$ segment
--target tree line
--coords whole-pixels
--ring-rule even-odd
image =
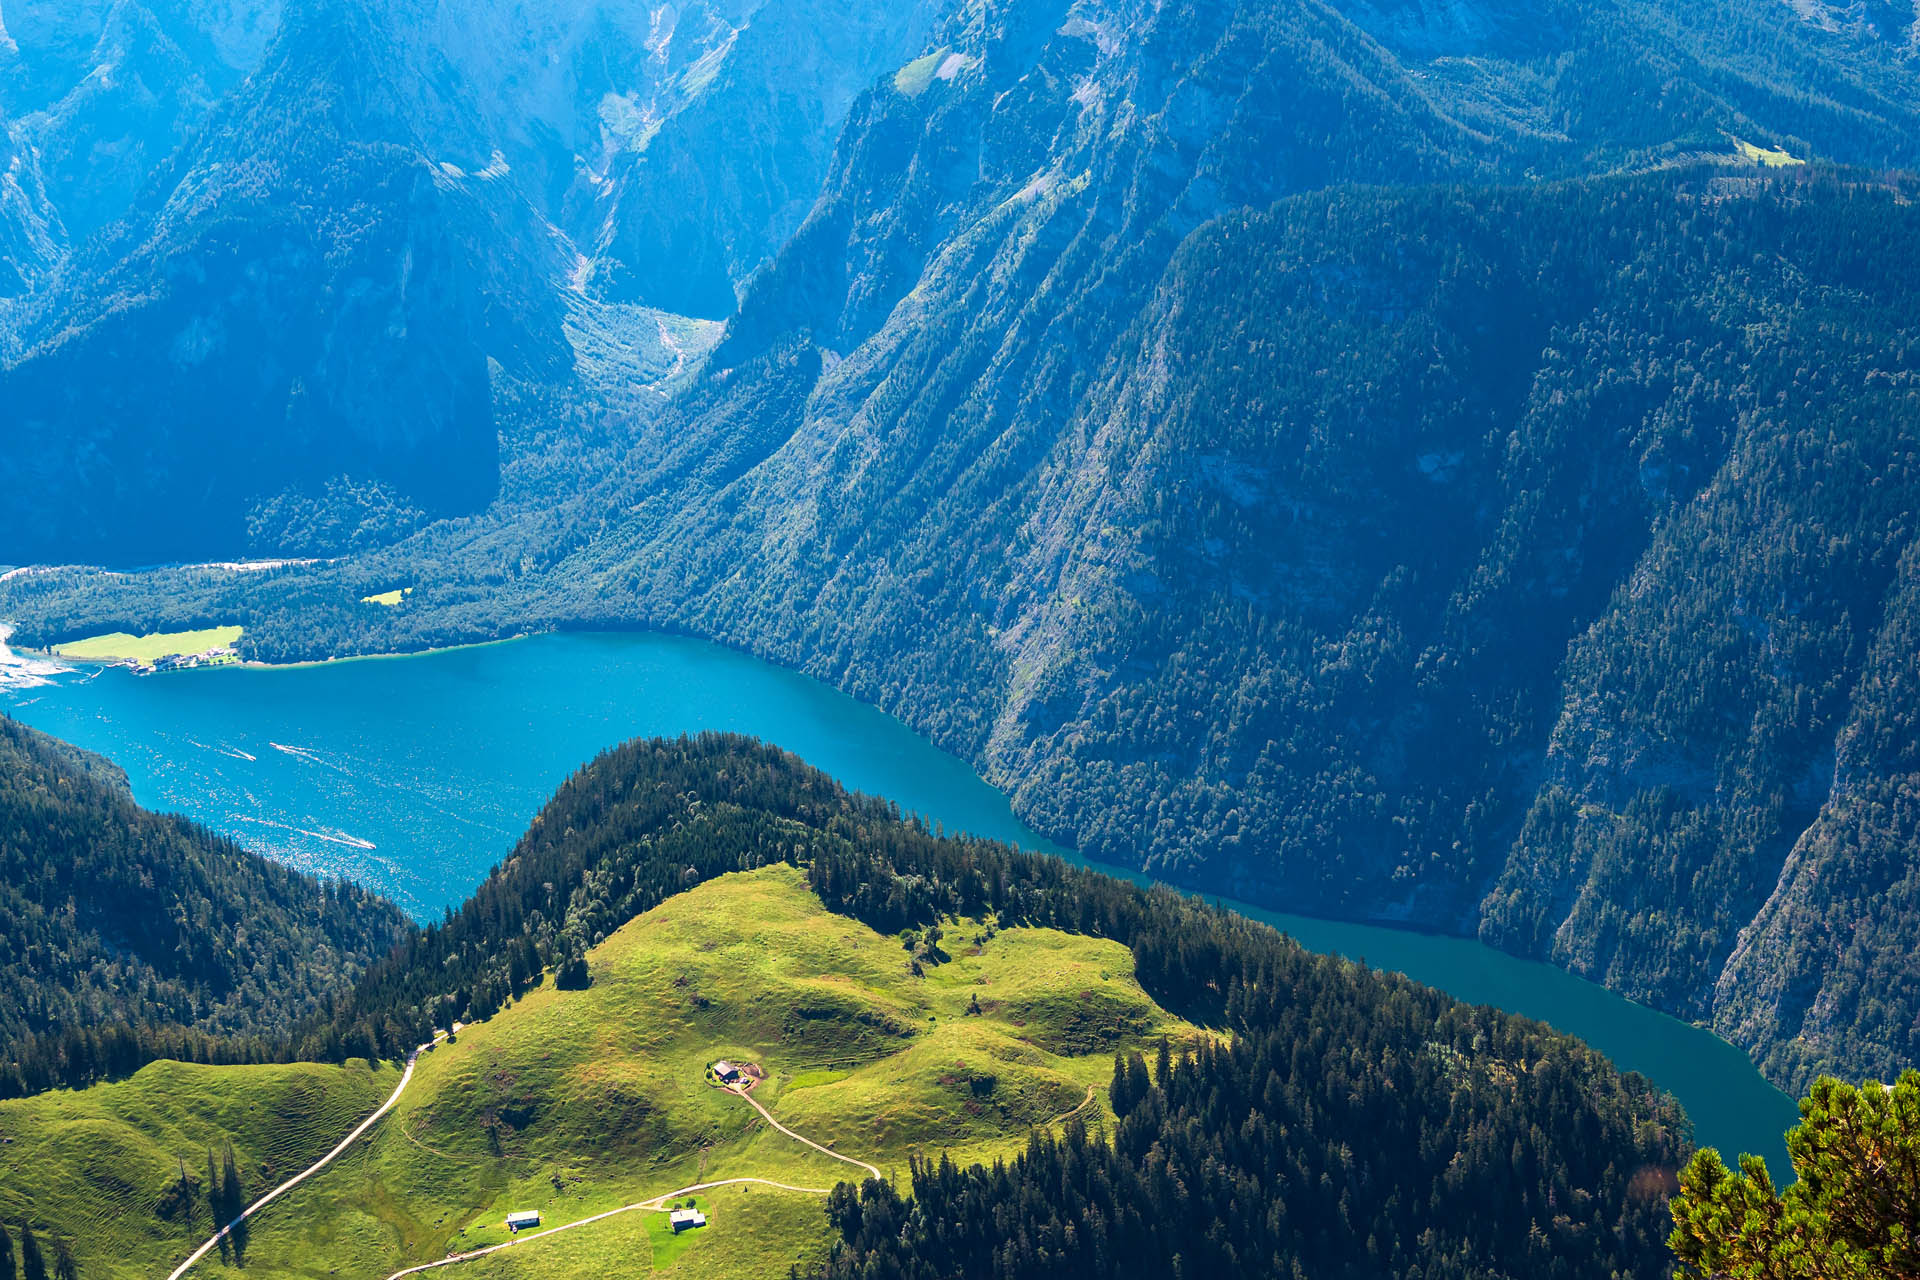
[[[0,715],[0,1098],[122,1076],[159,1057],[221,1063],[272,1061],[287,1056],[291,1028],[326,1007],[373,961],[402,939],[411,927],[398,909],[375,894],[345,883],[323,882],[269,861],[180,818],[147,812],[134,803],[117,768]]]

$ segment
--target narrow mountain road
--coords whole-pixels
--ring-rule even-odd
[[[328,1153],[303,1171],[275,1187],[249,1205],[204,1243],[169,1275],[168,1280],[179,1280],[190,1268],[230,1235],[234,1228],[270,1203],[317,1173],[331,1163],[393,1108],[411,1081],[419,1056],[445,1038],[448,1033],[439,1031],[433,1039],[416,1047],[408,1056],[402,1076],[393,1092],[381,1106],[357,1126]]]
[[[474,1260],[506,1249],[633,1211],[660,1211],[666,1202],[676,1197],[716,1187],[746,1183],[762,1185],[799,1193],[825,1195],[832,1189],[799,1187],[755,1177],[742,1177],[694,1184],[568,1223],[395,1272],[386,1280],[397,1280],[431,1270]],[[742,1087],[728,1086],[724,1090],[746,1101],[780,1133],[838,1161],[863,1169],[876,1178],[885,1177],[877,1166],[842,1155],[784,1126]]]

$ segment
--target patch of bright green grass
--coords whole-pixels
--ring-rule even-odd
[[[1118,944],[1028,928],[990,932],[981,921],[948,922],[942,944],[953,958],[915,975],[902,941],[825,910],[798,870],[783,866],[724,877],[677,896],[620,929],[590,953],[591,987],[562,993],[549,984],[422,1058],[407,1094],[366,1138],[327,1170],[268,1209],[252,1226],[245,1273],[252,1277],[385,1276],[400,1268],[508,1239],[507,1212],[533,1208],[553,1227],[703,1182],[750,1176],[820,1190],[867,1175],[775,1132],[745,1101],[706,1082],[706,1065],[720,1056],[756,1062],[768,1073],[753,1095],[793,1130],[903,1177],[911,1153],[985,1159],[1018,1151],[1031,1128],[1079,1109],[1093,1127],[1110,1122],[1104,1093],[1114,1050],[1201,1034],[1157,1008],[1134,981],[1131,954]],[[662,1215],[638,1210],[516,1246],[460,1269],[461,1277],[546,1276],[595,1280],[641,1256],[669,1275],[719,1279],[785,1275],[795,1260],[819,1256],[828,1244],[822,1197],[751,1184],[698,1193],[712,1213],[711,1226],[671,1239]],[[104,1202],[129,1221],[105,1227],[106,1211],[72,1212],[76,1251],[88,1280],[151,1275],[160,1256],[185,1256],[187,1232],[150,1224],[175,1149],[204,1166],[205,1126],[180,1139],[124,1116],[98,1130],[89,1162],[54,1154],[82,1184],[128,1173]],[[175,1106],[231,1108],[223,1069],[160,1067],[177,1073]],[[303,1142],[344,1133],[378,1094],[363,1069],[360,1083]],[[26,1167],[0,1177],[0,1216],[39,1193]],[[249,1067],[264,1083],[331,1068]],[[83,1202],[77,1193],[46,1202],[49,1221]],[[129,1239],[179,1241],[170,1248],[127,1249]],[[245,1137],[252,1112],[226,1114]],[[109,1096],[90,1089],[66,1105]]]
[[[230,1141],[249,1198],[314,1161],[375,1108],[396,1084],[399,1072],[366,1064],[221,1067],[162,1062],[150,1065],[128,1080],[0,1103],[0,1222],[29,1221],[45,1233],[69,1236],[87,1280],[153,1275],[158,1259],[181,1259],[213,1230],[205,1189],[208,1151],[218,1166]],[[191,1195],[180,1192],[183,1168]]]
[[[939,67],[947,55],[947,50],[943,47],[914,60],[898,70],[894,77],[894,86],[898,92],[907,97],[917,97],[929,87]]]
[[[410,594],[411,588],[397,588],[389,591],[367,596],[361,598],[362,603],[378,605],[391,608],[398,606],[406,595]]]
[[[1734,142],[1740,153],[1747,161],[1767,167],[1788,167],[1806,164],[1806,160],[1794,156],[1783,149],[1766,149],[1743,139],[1735,138]]]
[[[827,1248],[822,1198],[758,1186],[719,1188],[699,1196],[699,1206],[708,1216],[708,1226],[673,1234],[665,1212],[635,1211],[544,1239],[532,1239],[459,1268],[458,1280],[572,1280],[576,1277],[638,1274],[650,1268],[666,1280],[722,1280],[782,1280],[797,1262],[802,1270],[825,1259]]]
[[[62,657],[99,660],[132,660],[149,664],[163,657],[197,654],[212,649],[232,646],[242,634],[242,628],[237,625],[193,631],[152,634],[136,637],[126,633],[111,633],[57,646],[51,651]]]

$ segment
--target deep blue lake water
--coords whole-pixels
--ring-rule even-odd
[[[283,668],[215,668],[140,679],[121,669],[62,677],[49,687],[0,691],[0,705],[17,719],[117,761],[128,773],[137,799],[150,808],[178,811],[271,856],[317,873],[343,875],[384,891],[422,917],[459,902],[504,854],[560,781],[602,749],[629,738],[713,729],[749,733],[793,751],[854,789],[886,797],[947,827],[1071,857],[1018,822],[1002,794],[898,721],[806,677],[710,644],[668,635],[574,633],[421,655]],[[1764,1155],[1777,1180],[1789,1175],[1782,1134],[1798,1118],[1793,1102],[1762,1079],[1744,1054],[1709,1033],[1623,999],[1555,968],[1507,956],[1472,941],[1299,917],[1228,903],[1311,946],[1394,969],[1467,1000],[1535,1017],[1583,1038],[1626,1068],[1638,1070],[1681,1099],[1703,1144]]]

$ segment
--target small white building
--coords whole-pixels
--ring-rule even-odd
[[[672,1209],[669,1214],[669,1220],[672,1230],[676,1233],[693,1228],[704,1227],[707,1222],[706,1215],[694,1209]]]
[[[727,1060],[719,1060],[714,1063],[712,1069],[717,1079],[725,1083],[733,1083],[739,1080],[742,1074],[739,1067]]]
[[[505,1224],[509,1230],[517,1233],[520,1230],[538,1226],[542,1220],[539,1211],[512,1211],[506,1216]]]

